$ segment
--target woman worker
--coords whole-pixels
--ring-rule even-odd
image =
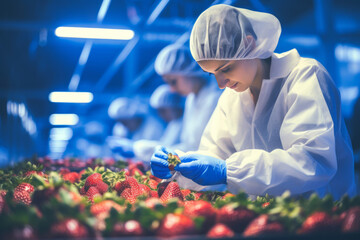
[[[188,48],[177,44],[172,44],[161,50],[156,59],[155,64],[155,69],[156,71],[170,87],[170,90],[186,97],[183,121],[183,127],[180,138],[180,143],[172,147],[174,148],[183,151],[197,150],[199,146],[201,137],[206,126],[215,108],[222,91],[217,88],[215,80],[202,70],[194,60]]]
[[[209,8],[200,15],[193,27],[190,39],[190,47],[192,55],[204,71],[214,74],[220,89],[226,88],[205,130],[200,144],[199,151],[181,156],[181,163],[174,169],[182,174],[178,179],[180,186],[198,190],[223,184],[233,193],[244,191],[250,195],[263,195],[267,193],[274,196],[279,195],[288,190],[294,195],[308,195],[315,192],[322,196],[329,193],[337,200],[346,193],[351,196],[355,194],[353,155],[350,139],[341,114],[340,97],[337,87],[324,67],[314,59],[300,57],[296,49],[280,54],[274,53],[280,35],[281,29],[278,19],[270,14],[252,11],[225,5],[216,5]],[[169,150],[160,146],[153,155],[151,165],[153,174],[160,178],[171,178],[166,159]]]

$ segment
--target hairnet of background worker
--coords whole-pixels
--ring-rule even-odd
[[[276,17],[270,14],[252,11],[225,5],[214,5],[202,13],[194,24],[190,39],[191,53],[203,70],[215,75],[219,88],[226,88],[205,130],[200,144],[199,151],[182,155],[180,164],[174,168],[183,175],[177,179],[181,187],[197,190],[224,184],[233,194],[243,190],[250,195],[263,195],[267,193],[274,196],[280,195],[288,189],[292,194],[308,196],[314,192],[322,196],[330,192],[336,200],[345,194],[354,195],[355,191],[353,155],[349,137],[341,113],[340,94],[329,74],[319,62],[313,59],[300,57],[295,49],[279,54],[274,53],[281,31],[280,23]],[[158,177],[165,178],[171,177],[167,162],[167,154],[170,150],[160,146],[153,155],[151,162],[153,174]]]
[[[158,74],[162,76],[163,80],[169,85],[170,90],[186,97],[183,121],[183,125],[179,143],[172,148],[183,151],[189,151],[198,149],[201,137],[206,126],[221,94],[220,88],[218,89],[214,80],[210,78],[208,74],[204,72],[194,60],[192,56],[189,48],[178,44],[172,44],[161,50],[156,59],[155,64],[155,69]]]

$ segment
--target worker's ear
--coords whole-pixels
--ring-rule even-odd
[[[247,35],[246,38],[246,43],[247,43],[246,47],[252,49],[254,49],[256,47],[256,43],[255,38],[251,35]]]

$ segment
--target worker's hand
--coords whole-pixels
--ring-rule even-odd
[[[167,162],[168,157],[168,153],[172,153],[173,151],[162,146],[157,146],[155,149],[154,154],[152,155],[150,164],[151,166],[151,173],[155,176],[162,179],[167,179],[172,177],[172,175],[170,171],[168,161]]]
[[[227,175],[226,174],[226,161],[216,158],[204,155],[196,154],[190,154],[180,158],[181,163],[175,167],[175,170],[180,172],[184,176],[203,186],[210,185],[222,184],[226,184]]]
[[[133,145],[134,145],[133,141],[125,138],[121,138],[115,139],[115,138],[108,142],[110,147],[113,152],[119,154],[124,157],[127,158],[131,158],[135,157]]]

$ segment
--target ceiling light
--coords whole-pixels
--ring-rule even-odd
[[[127,29],[118,29],[100,28],[96,28],[74,27],[58,27],[55,31],[55,35],[59,37],[76,38],[98,39],[122,40],[129,40],[133,38],[134,36],[134,31]]]
[[[77,115],[75,114],[51,114],[49,118],[49,122],[53,125],[75,125],[78,123],[79,119]]]
[[[93,99],[93,94],[89,92],[51,92],[49,95],[49,100],[52,102],[74,103],[88,103],[92,101]]]

